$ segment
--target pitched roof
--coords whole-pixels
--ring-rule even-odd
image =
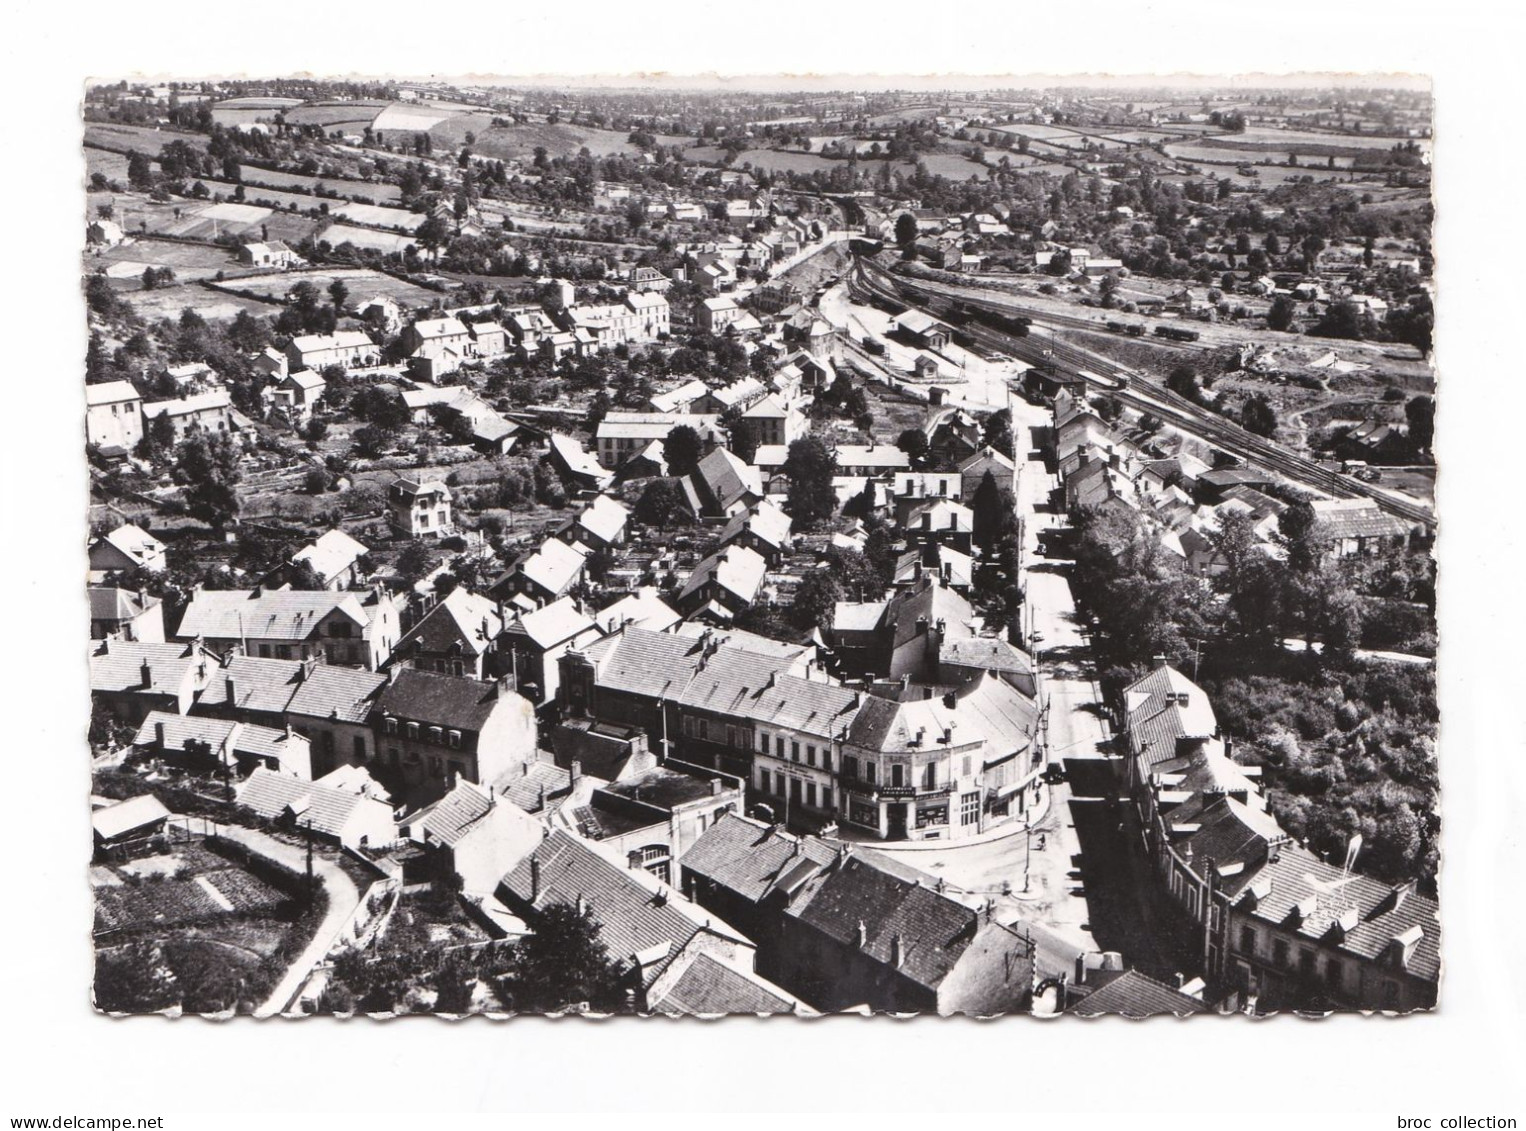
[[[605,542],[611,542],[618,538],[628,522],[631,511],[616,498],[600,494],[577,517],[577,524]]]
[[[87,408],[133,400],[141,400],[142,396],[130,382],[123,380],[104,382],[86,384],[86,396]]]
[[[354,564],[360,557],[368,552],[367,547],[341,529],[331,529],[293,555],[292,562],[307,561],[325,582],[330,581]]]
[[[372,348],[374,344],[366,333],[358,331],[339,331],[329,335],[299,335],[292,339],[292,346],[301,353],[307,353],[335,349]]]
[[[487,789],[463,779],[457,782],[453,789],[431,807],[424,818],[423,827],[428,835],[449,846],[453,846],[492,811],[494,802]]]
[[[332,665],[319,664],[312,667],[296,689],[287,707],[289,714],[360,724],[367,722],[381,690],[387,684],[387,676],[383,673]]]
[[[535,611],[522,614],[515,626],[540,648],[548,649],[596,628],[594,622],[580,610],[576,602],[570,597],[564,597]]]
[[[145,418],[153,419],[165,414],[172,417],[231,407],[231,396],[226,390],[220,389],[188,397],[144,404],[142,411]]]
[[[313,634],[321,620],[340,610],[359,626],[368,626],[372,619],[355,593],[329,591],[271,590],[250,592],[197,589],[184,614],[177,635],[185,638],[198,637],[214,640],[260,639],[269,640],[302,640]]]
[[[124,834],[160,821],[169,816],[171,812],[157,797],[150,793],[141,795],[95,810],[92,814],[92,824],[95,835],[103,840],[111,840]]]
[[[236,795],[237,803],[268,819],[275,818],[289,810],[297,814],[305,824],[310,822],[313,831],[330,836],[339,836],[356,809],[368,800],[359,794],[283,775],[259,766],[240,786]]]
[[[758,504],[751,513],[739,512],[730,519],[717,538],[723,546],[734,540],[745,531],[749,531],[768,545],[781,548],[788,545],[793,521],[782,509],[765,499]]]
[[[939,664],[1000,672],[1033,673],[1034,667],[1030,657],[1002,639],[986,637],[966,637],[946,640],[940,644],[938,658]]]
[[[479,731],[505,696],[501,696],[496,682],[484,681],[409,668],[395,670],[378,700],[378,707],[384,713],[410,720],[468,731]],[[518,698],[508,692],[506,698]]]
[[[783,991],[755,975],[722,964],[703,952],[694,959],[662,998],[652,1006],[656,1011],[706,1016],[718,1016],[734,1014],[769,1014],[795,1011],[799,1003]]]
[[[554,538],[549,538],[517,563],[516,572],[553,594],[559,594],[570,586],[586,566],[585,551]]]
[[[556,830],[505,877],[502,886],[515,900],[538,911],[556,905],[576,905],[581,899],[601,926],[601,937],[612,959],[631,965],[638,954],[647,960],[642,963],[643,983],[649,986],[694,936],[704,929],[746,946],[747,940],[722,921],[688,901],[644,870],[633,870],[610,857],[604,849],[577,838],[563,830]],[[532,896],[532,871],[538,878]]]
[[[910,873],[877,854],[858,852],[809,879],[785,912],[844,946],[853,947],[885,966],[893,965],[893,947],[900,946],[901,958],[897,975],[935,990],[953,969],[979,930],[979,913],[921,883]],[[859,927],[863,927],[863,945],[858,946]]]
[[[708,387],[699,378],[693,378],[671,390],[653,395],[649,402],[655,411],[663,413],[673,413],[681,410],[708,392]]]
[[[210,672],[207,686],[198,699],[198,706],[254,711],[268,713],[282,713],[287,709],[293,695],[300,685],[304,672],[303,661],[251,657],[244,655],[233,655],[226,663]],[[230,703],[228,693],[230,680],[232,685],[234,701]]]
[[[1165,1014],[1186,1015],[1207,1012],[1208,1008],[1202,1001],[1134,970],[1095,974],[1098,986],[1070,1010],[1083,1017],[1116,1014],[1131,1017],[1145,1017]]]
[[[127,523],[103,535],[100,539],[125,555],[137,561],[145,561],[150,554],[161,553],[164,548],[163,543],[136,525]]]
[[[679,595],[679,602],[713,581],[748,604],[754,600],[767,574],[767,563],[763,557],[749,548],[735,545],[728,545],[698,564],[687,580]]]
[[[401,654],[405,644],[429,653],[444,653],[458,645],[466,655],[479,656],[490,648],[508,625],[510,619],[497,601],[457,587],[424,616],[399,642],[397,649]]]
[[[633,627],[649,629],[656,632],[664,632],[682,619],[680,614],[660,598],[655,587],[647,586],[627,595],[598,611],[594,619],[601,628],[608,632],[617,631],[628,623]]]
[[[797,837],[781,828],[733,813],[726,813],[700,836],[681,858],[682,869],[706,878],[751,902],[760,902],[779,880],[802,861],[823,867],[837,858],[837,849],[814,837]]]
[[[162,604],[159,598],[132,590],[94,586],[87,588],[91,620],[114,621],[131,620]]]
[[[1031,747],[1037,730],[1038,704],[1006,682],[984,673],[945,696],[897,701],[868,696],[849,728],[848,743],[864,749],[882,752],[908,752],[941,744],[946,733],[956,746],[978,742],[983,744],[982,757],[992,763]]]
[[[720,509],[725,510],[743,500],[749,493],[760,494],[753,469],[724,447],[717,447],[699,460],[692,475],[695,481],[701,484]]]
[[[155,694],[178,694],[189,669],[202,664],[209,671],[217,666],[217,658],[211,652],[192,643],[150,643],[103,640],[92,651],[89,662],[91,690],[95,692],[139,691]],[[149,687],[143,687],[143,665],[149,668]]]
[[[500,774],[490,785],[495,791],[521,810],[532,814],[540,811],[543,802],[567,794],[571,784],[571,771],[531,756]]]

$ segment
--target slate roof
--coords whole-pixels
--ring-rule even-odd
[[[383,713],[418,722],[474,732],[480,730],[499,703],[498,685],[494,682],[484,681],[409,668],[397,670],[378,698],[378,707]]]
[[[520,631],[544,651],[595,628],[594,622],[580,610],[571,597],[564,597],[535,611],[522,614],[514,630]]]
[[[122,380],[108,382],[92,383],[86,385],[86,394],[87,408],[133,400],[141,400],[142,396],[130,382]]]
[[[292,562],[307,561],[325,582],[330,581],[354,564],[357,559],[367,552],[367,547],[342,530],[332,529],[293,555]]]
[[[145,561],[150,553],[162,553],[164,548],[163,543],[136,525],[128,523],[121,526],[103,536],[101,540],[112,546],[128,557],[140,562]]]
[[[726,510],[741,501],[750,493],[758,493],[749,467],[724,447],[717,447],[702,458],[696,466],[692,476],[696,484],[701,486],[719,509]]]
[[[227,591],[199,589],[195,593],[184,614],[177,634],[183,638],[199,637],[212,640],[304,640],[315,632],[320,621],[340,609],[357,625],[367,626],[371,619],[354,592],[280,590],[259,592]]]
[[[301,681],[304,662],[234,655],[226,663],[210,672],[207,686],[198,698],[198,706],[272,713],[284,713]],[[227,681],[233,679],[235,702],[228,702]]]
[[[1313,505],[1316,515],[1315,536],[1324,539],[1373,538],[1377,537],[1388,538],[1406,536],[1415,528],[1416,524],[1382,510],[1373,499],[1357,500],[1318,500]]]
[[[735,1014],[764,1014],[793,1012],[798,1004],[783,992],[755,975],[749,975],[720,963],[707,954],[699,954],[662,998],[653,1006],[659,1012],[712,1016]]]
[[[943,641],[940,645],[938,659],[940,664],[1002,672],[1032,673],[1034,669],[1031,658],[1004,640],[986,637],[966,637]]]
[[[981,756],[990,763],[1031,747],[1037,726],[1038,704],[1002,680],[984,673],[952,692],[954,707],[947,704],[943,696],[897,702],[868,696],[849,727],[848,742],[860,748],[882,752],[907,752],[941,745],[944,732],[952,730],[951,743],[958,746],[981,741],[985,745]],[[920,745],[917,739],[918,730],[924,732]]]
[[[597,682],[600,687],[654,698],[673,697],[686,686],[702,655],[703,647],[697,640],[673,634],[630,627],[590,646],[588,654],[598,666]]]
[[[785,912],[842,945],[856,948],[883,965],[891,966],[893,939],[899,935],[902,959],[898,975],[935,991],[974,939],[980,925],[978,912],[909,878],[894,874],[877,859],[873,862],[856,853],[810,879]],[[864,928],[864,946],[856,947],[859,924]]]
[[[611,958],[630,964],[634,956],[668,947],[666,957],[653,960],[643,967],[643,980],[648,987],[687,943],[702,930],[746,944],[745,938],[643,870],[633,870],[615,861],[597,847],[557,829],[507,875],[500,887],[517,902],[538,911],[557,905],[576,905],[581,898],[601,927],[601,936]],[[538,864],[539,890],[532,899],[532,868]]]
[[[103,640],[92,651],[89,662],[91,690],[95,692],[136,691],[160,694],[178,694],[188,669],[195,664],[205,664],[209,671],[216,667],[217,658],[205,649],[186,643],[150,643]],[[146,662],[150,668],[150,687],[142,687],[142,666]]]
[[[745,531],[750,531],[767,545],[782,548],[788,545],[793,522],[784,511],[765,499],[751,513],[738,511],[725,526],[718,537],[719,543],[724,546],[734,540]]]
[[[163,751],[185,751],[188,742],[205,744],[214,750],[221,750],[239,724],[229,720],[180,715],[164,711],[151,711],[145,718],[134,737],[133,744],[137,746],[159,746],[158,732],[161,725],[164,731]]]
[[[565,795],[571,786],[571,772],[552,763],[530,758],[507,770],[491,783],[493,789],[500,795],[525,812],[536,813],[540,811],[542,799],[549,801]]]
[[[483,787],[461,780],[454,788],[430,808],[423,821],[423,827],[427,834],[447,846],[453,846],[491,812],[494,804]]]
[[[551,537],[517,563],[516,572],[553,594],[560,594],[572,585],[585,566],[587,560],[583,551]]]
[[[388,682],[386,674],[345,667],[320,664],[312,667],[305,678],[297,687],[287,707],[290,714],[357,724],[366,723],[382,689]]]
[[[445,653],[458,644],[466,656],[479,656],[490,648],[501,633],[507,628],[508,620],[498,602],[459,587],[453,590],[404,635],[397,646],[398,653],[403,655],[405,644],[429,653]]]
[[[818,866],[826,866],[837,858],[837,849],[814,837],[798,837],[780,828],[729,812],[723,816],[685,852],[680,862],[684,870],[704,877],[751,902],[760,902],[779,880],[797,864],[806,861]]]
[[[236,796],[237,803],[268,819],[276,818],[289,808],[294,809],[304,823],[310,821],[313,832],[338,837],[358,806],[366,800],[359,794],[283,775],[260,766],[239,787]]]
[[[162,603],[158,597],[126,589],[91,586],[88,590],[91,620],[125,621],[134,619]]]
[[[231,396],[226,390],[215,390],[188,397],[144,404],[142,410],[144,417],[151,420],[163,415],[174,417],[200,412],[231,407]]]
[[[729,545],[698,564],[685,583],[678,597],[680,602],[713,580],[745,603],[752,603],[765,579],[767,572],[766,560],[750,548],[734,545]]]
[[[661,599],[656,588],[648,586],[626,595],[599,611],[594,618],[600,628],[608,632],[618,631],[628,619],[633,627],[649,629],[656,632],[662,632],[670,628],[682,619],[679,613]]]
[[[1102,973],[1093,976],[1100,983],[1069,1011],[1082,1016],[1117,1014],[1129,1017],[1142,1017],[1170,1014],[1181,1016],[1207,1012],[1208,1008],[1203,1002],[1135,970]]]

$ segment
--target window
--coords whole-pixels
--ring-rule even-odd
[[[406,724],[406,733],[407,737],[413,740],[417,740],[420,732],[420,724],[414,721],[408,721]]]
[[[367,750],[365,738],[361,735],[356,735],[353,740],[353,755],[357,761],[364,761],[367,756]]]
[[[922,788],[929,790],[936,789],[936,763],[928,763],[923,769]]]
[[[791,759],[798,763],[801,759],[800,742],[792,740],[790,744],[791,748]]]
[[[1256,935],[1254,929],[1248,926],[1242,926],[1240,932],[1240,951],[1247,956],[1254,956],[1256,948]]]
[[[1273,941],[1273,964],[1280,969],[1288,965],[1289,948],[1286,940],[1279,938]]]
[[[963,793],[960,800],[961,820],[961,826],[970,826],[978,823],[980,806],[980,792]]]
[[[760,732],[759,737],[760,751],[766,754],[770,752],[770,735],[766,732]]]
[[[899,788],[905,786],[905,771],[906,767],[901,763],[893,763],[890,768],[891,772],[891,783],[892,788]]]
[[[452,729],[448,733],[448,743],[450,747],[460,749],[462,742],[462,735],[461,731]]]
[[[438,756],[431,755],[428,759],[428,767],[430,775],[437,779],[442,778],[444,772],[442,759]]]
[[[866,762],[864,765],[864,781],[870,785],[874,785],[876,781],[876,764],[872,762]]]
[[[816,764],[816,746],[808,744],[806,748],[807,764],[813,768]]]
[[[395,736],[398,732],[398,720],[393,717],[387,717],[384,721],[384,729],[386,734]]]
[[[858,776],[858,769],[857,758],[852,756],[845,756],[843,760],[843,773],[846,777],[855,778]]]
[[[1299,958],[1300,974],[1310,978],[1314,977],[1316,970],[1316,953],[1312,949],[1304,948],[1300,952]]]
[[[832,769],[832,756],[830,748],[824,747],[822,750],[822,764],[823,768],[829,771]]]
[[[831,810],[834,804],[833,791],[830,786],[823,786],[821,790],[821,802],[822,808]]]
[[[759,778],[759,787],[760,791],[766,794],[771,792],[771,773],[767,770],[761,770]]]
[[[1331,988],[1338,990],[1342,987],[1344,980],[1344,970],[1343,965],[1338,959],[1330,958],[1326,961],[1325,974],[1327,983]]]
[[[440,745],[443,741],[443,731],[441,727],[437,726],[430,726],[428,729],[428,738],[431,744]]]
[[[810,807],[815,808],[817,804],[817,786],[813,783],[808,783],[806,787],[806,804]]]
[[[962,776],[968,778],[972,772],[972,760],[970,755],[965,755],[962,762]]]
[[[1399,1004],[1399,984],[1393,981],[1384,981],[1383,986],[1383,998],[1385,1007],[1397,1007]]]

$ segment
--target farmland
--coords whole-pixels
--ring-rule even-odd
[[[120,297],[140,316],[146,319],[177,318],[184,309],[191,308],[208,321],[232,320],[242,309],[256,316],[263,317],[271,314],[271,306],[253,299],[220,293],[194,283],[186,283],[163,287],[150,291],[141,289],[139,284],[129,281],[122,286]]]
[[[733,167],[744,169],[748,167],[773,173],[789,172],[808,173],[819,171],[829,171],[840,166],[842,162],[804,152],[761,149],[751,149],[738,154]],[[725,163],[726,151],[714,146],[696,146],[684,152],[687,159],[694,162],[719,166]]]
[[[144,238],[124,243],[89,258],[87,268],[131,264],[139,275],[142,269],[150,266],[171,268],[181,282],[191,282],[215,276],[218,272],[237,269],[237,259],[229,250],[220,247]]]
[[[352,203],[330,205],[331,213],[354,224],[393,229],[411,233],[421,225],[425,218],[422,214],[408,211],[404,209]]]
[[[242,169],[242,180],[246,187],[246,196],[257,191],[254,185],[277,189],[300,188],[310,190],[323,189],[347,198],[362,197],[380,204],[394,202],[401,198],[398,186],[382,182],[370,182],[279,171],[245,165]]]
[[[318,238],[335,247],[348,243],[357,248],[381,251],[385,253],[401,252],[417,242],[408,236],[340,223],[334,223],[323,229]]]
[[[434,292],[402,281],[380,272],[363,269],[339,269],[298,271],[246,276],[225,282],[223,287],[251,297],[261,297],[274,301],[281,301],[299,281],[308,281],[324,291],[336,280],[343,281],[353,301],[361,301],[378,295],[390,297],[405,307],[426,307],[440,296]]]
[[[544,148],[549,157],[571,157],[586,147],[595,158],[617,154],[633,155],[639,150],[628,142],[628,133],[566,124],[526,123],[494,127],[491,115],[465,112],[437,122],[428,132],[436,146],[457,147],[466,144],[466,132],[473,132],[475,139],[471,147],[477,155],[506,161],[533,157],[536,147]]]

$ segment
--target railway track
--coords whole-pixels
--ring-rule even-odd
[[[1125,405],[1152,414],[1183,431],[1207,441],[1234,456],[1273,471],[1297,483],[1339,498],[1369,497],[1388,512],[1433,530],[1436,520],[1432,510],[1416,502],[1401,499],[1361,481],[1327,469],[1164,388],[1143,382],[1140,374],[1102,355],[1060,340],[1054,331],[1035,322],[1038,333],[1019,338],[973,322],[958,328],[975,342],[1037,366],[1054,366],[1074,373],[1095,387],[1107,391]],[[903,282],[882,268],[859,259],[849,285],[860,296],[876,296],[909,306],[903,285],[999,313],[1011,313],[1015,307],[976,296],[947,285],[921,279]]]

